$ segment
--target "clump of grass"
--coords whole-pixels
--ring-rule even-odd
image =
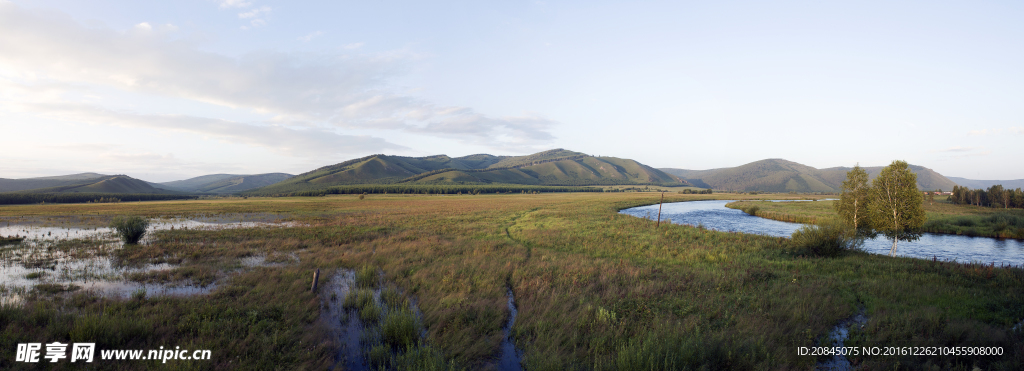
[[[78,290],[82,287],[72,284],[66,285],[50,283],[45,283],[34,286],[35,290],[41,293],[53,295],[65,292],[70,292]]]
[[[373,292],[369,289],[358,289],[349,292],[345,299],[343,306],[349,309],[359,309],[374,301]]]
[[[378,275],[377,268],[370,265],[364,265],[358,270],[356,277],[356,282],[357,286],[362,287],[376,287],[378,283]]]
[[[139,216],[119,216],[114,218],[110,226],[126,245],[136,245],[141,239],[146,232],[149,225],[149,220]]]
[[[391,351],[384,344],[377,344],[369,349],[366,353],[367,358],[370,364],[380,369],[388,369],[392,356]]]
[[[371,300],[359,309],[359,315],[361,320],[365,322],[375,322],[379,320],[382,312],[382,308],[378,305],[376,301]]]
[[[46,272],[40,271],[35,271],[37,272],[28,273],[26,276],[27,279],[38,279],[44,276]]]
[[[394,348],[399,349],[410,347],[416,344],[419,337],[420,327],[415,314],[406,309],[388,311],[384,318],[381,330],[384,342]]]
[[[742,209],[744,212],[752,216],[757,216],[757,212],[761,209],[757,206],[751,206]]]
[[[815,256],[833,257],[838,256],[850,251],[859,249],[863,243],[863,238],[859,237],[855,229],[836,219],[827,219],[817,224],[803,226],[792,234],[792,241],[798,247],[806,249]]]
[[[396,287],[392,286],[389,286],[383,290],[382,289],[381,296],[382,300],[387,307],[391,310],[396,309],[403,308],[407,307],[409,303],[407,298],[402,295]]]

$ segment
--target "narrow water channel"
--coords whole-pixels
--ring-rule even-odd
[[[522,352],[515,347],[514,339],[512,337],[512,328],[518,313],[517,307],[516,307],[512,290],[510,288],[506,291],[508,296],[507,303],[509,311],[509,318],[506,324],[503,328],[504,334],[504,338],[501,344],[500,353],[498,360],[497,368],[502,371],[520,371],[523,369],[521,364]]]
[[[897,255],[927,259],[937,259],[943,261],[970,262],[978,262],[986,264],[1024,266],[1024,241],[1011,239],[1002,239],[925,233],[919,240],[910,242],[899,241]],[[727,208],[724,205],[734,200],[712,200],[668,203],[662,206],[661,220],[673,223],[704,227],[712,230],[747,233],[781,237],[788,237],[804,224],[777,221],[749,215],[740,210]],[[865,242],[863,249],[870,253],[888,255],[892,241],[880,236]],[[653,220],[657,218],[659,205],[655,204],[621,210],[620,213]]]

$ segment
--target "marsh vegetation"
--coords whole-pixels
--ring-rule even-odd
[[[331,335],[321,314],[329,294],[309,291],[312,270],[353,269],[354,293],[335,299],[373,327],[368,357],[381,365],[441,365],[470,368],[492,367],[497,361],[509,319],[508,290],[514,291],[518,314],[510,330],[515,346],[522,350],[523,369],[747,369],[812,368],[821,360],[796,355],[796,346],[810,346],[863,307],[869,320],[851,335],[846,345],[1002,346],[1008,353],[1001,357],[859,357],[850,361],[869,369],[911,367],[1013,369],[1024,359],[1021,334],[1010,329],[1024,317],[1024,270],[855,253],[824,259],[784,238],[715,231],[691,226],[664,224],[617,213],[621,209],[658,202],[659,193],[601,193],[452,195],[446,196],[376,194],[359,201],[358,195],[101,204],[7,206],[0,209],[0,218],[139,215],[147,218],[247,213],[285,214],[297,223],[275,228],[195,229],[155,230],[142,245],[108,252],[122,264],[169,264],[168,273],[142,273],[137,279],[155,282],[216,279],[208,295],[110,298],[67,287],[24,292],[21,303],[0,307],[0,349],[14,349],[18,342],[96,340],[98,348],[154,348],[169,344],[214,351],[213,361],[171,365],[201,369],[327,368],[335,363],[341,340]],[[721,196],[665,194],[666,202],[716,198]],[[238,262],[255,255],[277,263],[249,267]],[[0,368],[25,367],[4,357]],[[127,365],[109,361],[97,367],[122,368]]]

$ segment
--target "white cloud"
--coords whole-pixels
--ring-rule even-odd
[[[265,15],[271,12],[272,8],[267,6],[263,6],[261,7],[252,9],[246,12],[240,13],[237,16],[242,19],[247,19],[261,17],[261,14]]]
[[[365,44],[361,42],[356,42],[358,43],[353,43],[344,45],[343,48],[345,49],[352,50],[360,48]]]
[[[979,149],[979,147],[967,147],[955,146],[950,148],[934,151],[935,152],[967,152]]]
[[[296,39],[303,42],[309,42],[313,39],[323,35],[323,31],[316,31],[303,36],[302,36]]]
[[[263,127],[257,136],[269,136],[278,131],[287,137],[300,137],[320,130],[329,139],[335,128],[399,130],[423,135],[458,139],[464,142],[504,148],[538,145],[554,139],[548,131],[555,122],[536,115],[494,118],[467,107],[448,107],[397,93],[388,82],[408,68],[415,56],[406,52],[367,54],[322,54],[263,51],[232,57],[204,51],[190,41],[170,40],[158,32],[131,34],[108,29],[82,26],[66,15],[28,11],[11,3],[0,1],[0,76],[21,75],[29,84],[18,89],[32,91],[31,95],[50,94],[39,102],[64,103],[54,98],[76,87],[114,88],[125,92],[195,101],[235,108],[245,108],[273,118],[274,122],[284,123],[299,122],[310,131],[301,135],[297,132],[283,131],[284,127]],[[245,124],[213,119],[153,114],[148,116],[131,118],[142,122],[183,123],[197,132],[200,121],[213,128]],[[341,141],[360,142],[352,138],[334,138]],[[131,121],[118,114],[119,122]],[[25,98],[11,98],[18,102],[26,102]],[[310,147],[326,149],[327,145]],[[233,1],[231,7],[242,6]],[[244,142],[244,138],[230,136]]]
[[[329,130],[315,128],[299,129],[273,125],[253,125],[225,120],[183,115],[162,115],[144,114],[111,110],[89,105],[68,103],[30,103],[26,108],[42,116],[101,125],[110,125],[128,128],[143,128],[171,132],[181,132],[219,139],[227,142],[267,148],[284,155],[302,157],[313,157],[329,155],[377,152],[384,150],[406,148],[388,142],[380,138],[364,136],[340,135]]]
[[[251,6],[251,2],[243,0],[220,0],[220,8],[242,8],[246,7]]]
[[[150,31],[152,30],[152,26],[148,23],[147,22],[143,22],[138,24],[135,26],[136,29],[144,31]]]
[[[1004,132],[1011,134],[1016,134],[1020,135],[1024,134],[1024,128],[1018,127],[1011,127],[1006,129],[992,129],[972,130],[968,132],[967,136],[975,136],[996,135],[1000,134]]]

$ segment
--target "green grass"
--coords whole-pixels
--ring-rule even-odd
[[[386,336],[387,315],[407,298],[415,298],[427,336],[422,342],[396,353],[393,345],[382,345],[377,359],[397,369],[486,368],[492,363],[503,337],[507,286],[515,292],[519,313],[512,332],[527,369],[813,369],[816,359],[795,354],[798,346],[811,346],[841,320],[865,308],[870,321],[847,345],[1003,346],[1006,357],[861,357],[854,360],[868,369],[921,368],[1015,369],[1024,357],[1022,334],[1008,330],[1024,317],[1024,270],[853,253],[824,259],[787,239],[722,232],[671,224],[654,229],[655,222],[616,213],[622,208],[657,203],[661,193],[606,193],[465,195],[375,195],[361,201],[354,195],[313,198],[263,198],[108,204],[0,206],[0,219],[23,216],[93,215],[99,217],[128,214],[150,217],[253,212],[288,213],[305,224],[294,227],[210,231],[184,230],[156,232],[151,244],[114,251],[111,255],[124,264],[163,262],[224,276],[209,296],[120,300],[89,296],[86,292],[29,292],[25,307],[0,308],[0,349],[15,349],[18,342],[72,341],[74,336],[96,336],[99,348],[153,349],[167,345],[214,350],[214,361],[193,366],[208,369],[324,369],[333,362],[333,346],[319,318],[321,299],[309,291],[313,269],[348,268],[383,275],[382,305],[375,302],[369,285],[357,290],[343,303],[350,308],[379,307],[379,344],[408,344],[408,317],[393,318]],[[230,262],[246,256],[293,255],[300,261],[284,266],[229,270]],[[741,195],[665,195],[666,201],[749,198]],[[6,355],[0,357],[0,368],[25,367]],[[109,362],[97,368],[124,367]]]

